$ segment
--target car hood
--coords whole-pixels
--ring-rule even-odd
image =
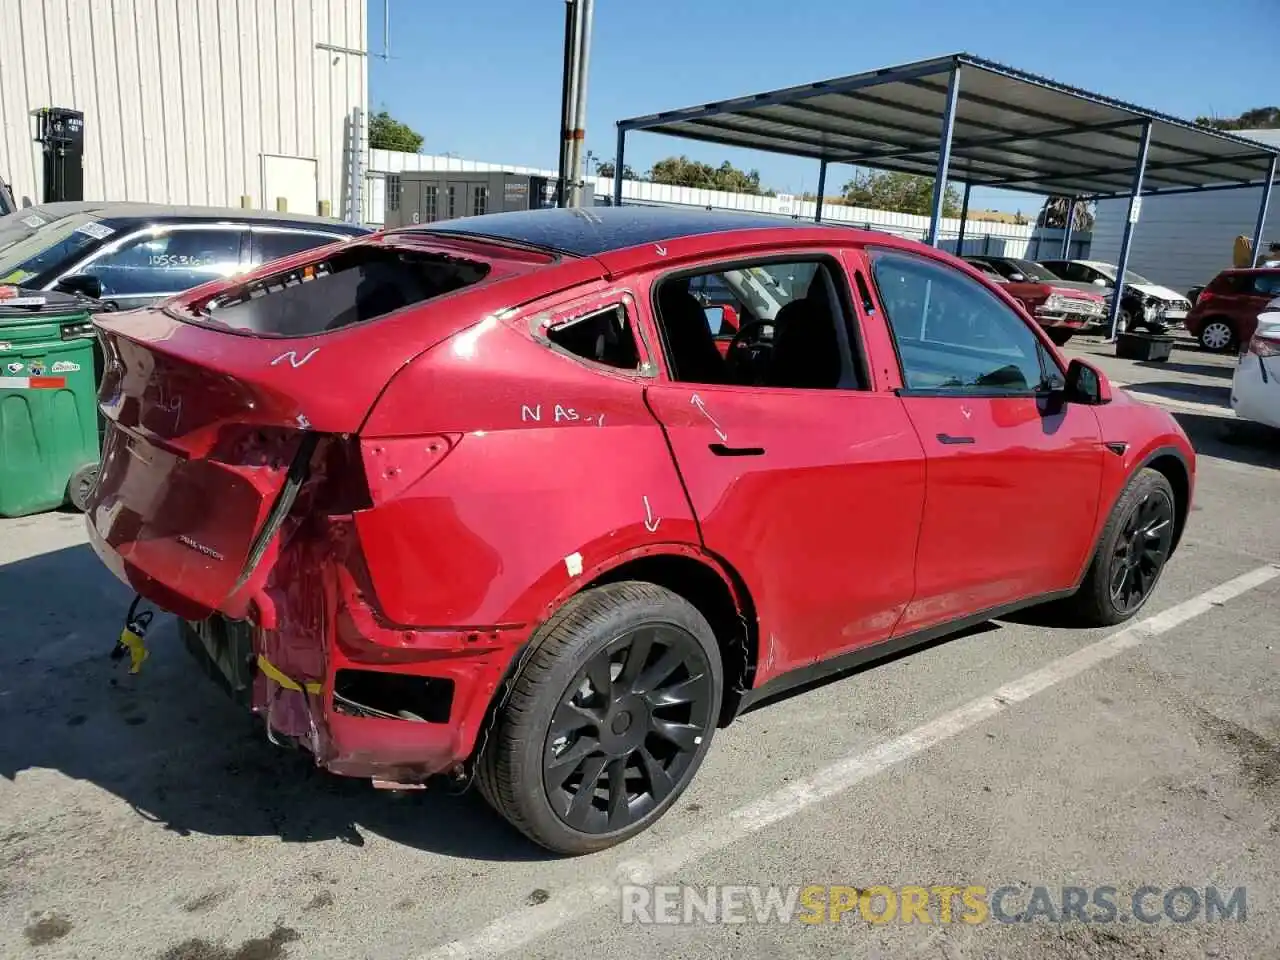
[[[1177,302],[1186,301],[1186,297],[1170,288],[1155,284],[1148,284],[1128,283],[1127,286],[1137,290],[1146,296],[1155,298],[1164,301],[1173,301]]]
[[[1088,291],[1105,298],[1109,293],[1109,288],[1102,287],[1092,283],[1076,281],[1062,280],[1056,279],[1052,281],[1042,281],[1046,285],[1050,285],[1057,289],[1073,291]]]

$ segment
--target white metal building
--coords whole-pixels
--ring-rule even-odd
[[[1209,282],[1218,272],[1232,266],[1233,242],[1238,235],[1252,237],[1261,200],[1261,187],[1144,197],[1131,246],[1129,269],[1156,282],[1180,291]],[[1126,197],[1098,202],[1090,258],[1115,263],[1118,259],[1129,203]],[[1268,241],[1280,241],[1280,191],[1273,187],[1272,202],[1263,235],[1264,250]],[[1280,147],[1280,130],[1240,131],[1241,136]]]
[[[0,178],[10,183],[16,200],[42,198],[42,163],[30,111],[43,107],[69,107],[85,113],[84,199],[152,201],[164,203],[275,208],[282,197],[289,211],[316,214],[326,203],[334,216],[342,216],[352,201],[348,160],[352,120],[367,113],[366,0],[0,0]],[[364,130],[356,129],[355,150],[362,150]]]

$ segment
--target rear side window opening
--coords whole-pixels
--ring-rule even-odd
[[[607,366],[634,372],[640,368],[640,357],[635,338],[626,310],[621,303],[558,323],[545,331],[545,337],[551,344],[575,356]]]
[[[404,308],[456,292],[482,281],[491,272],[489,263],[446,254],[369,245],[346,248],[324,260],[246,283],[195,307],[199,311],[194,321],[264,337],[302,337],[330,332],[385,316]]]

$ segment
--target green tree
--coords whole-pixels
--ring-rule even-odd
[[[596,174],[603,177],[613,177],[614,173],[615,165],[612,161],[606,161],[599,163],[596,169]],[[639,179],[631,166],[624,163],[623,168],[622,178],[632,180]]]
[[[690,160],[686,155],[666,158],[655,163],[649,173],[648,179],[656,183],[767,196],[775,195],[774,191],[762,188],[759,170],[742,171],[726,161],[717,167],[701,162]]]
[[[847,204],[873,209],[928,216],[931,212],[934,178],[903,173],[869,170],[859,172],[842,188],[842,197]],[[948,184],[943,197],[943,217],[959,216],[961,201],[959,190]]]
[[[1268,106],[1245,111],[1237,117],[1204,116],[1196,118],[1196,124],[1226,131],[1257,129],[1280,129],[1280,106]]]
[[[369,148],[414,153],[420,152],[425,138],[403,122],[395,120],[384,110],[370,117],[368,125]]]

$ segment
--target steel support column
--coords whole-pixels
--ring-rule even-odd
[[[963,256],[963,245],[965,237],[967,216],[970,200],[971,184],[966,182],[963,190],[959,229],[956,247],[956,256]]]
[[[1276,177],[1278,162],[1280,158],[1273,156],[1270,163],[1269,175],[1266,182],[1263,186],[1261,202],[1256,226],[1253,237],[1252,254],[1253,258],[1252,265],[1256,266],[1259,262],[1261,255],[1262,238],[1268,213],[1272,184]]]
[[[1126,221],[1117,268],[1116,282],[1113,290],[1108,327],[1110,340],[1115,340],[1125,284],[1125,278],[1133,233],[1140,212],[1142,188],[1151,137],[1152,125],[1150,120],[1144,122],[1139,143],[1139,152],[1133,178]]]
[[[613,206],[618,207],[622,206],[622,185],[624,165],[624,154],[625,138],[627,130],[622,124],[618,124],[616,146],[614,162],[613,193]]]
[[[948,85],[939,152],[931,209],[931,222],[926,243],[936,248],[939,242],[941,224],[954,130],[956,109],[959,93],[960,67],[958,62],[952,69]]]
[[[556,207],[566,207],[569,193],[568,187],[570,156],[570,139],[574,106],[576,70],[577,6],[575,0],[565,0],[565,29],[562,74],[562,92],[560,126],[560,150],[556,191]]]
[[[1060,255],[1061,259],[1071,259],[1071,245],[1074,229],[1074,213],[1078,200],[1074,196],[1070,200],[1067,210],[1061,253]]]
[[[814,219],[815,223],[820,223],[822,218],[822,207],[825,194],[826,177],[828,164],[825,159],[820,161],[818,180],[817,186],[815,215]]]

